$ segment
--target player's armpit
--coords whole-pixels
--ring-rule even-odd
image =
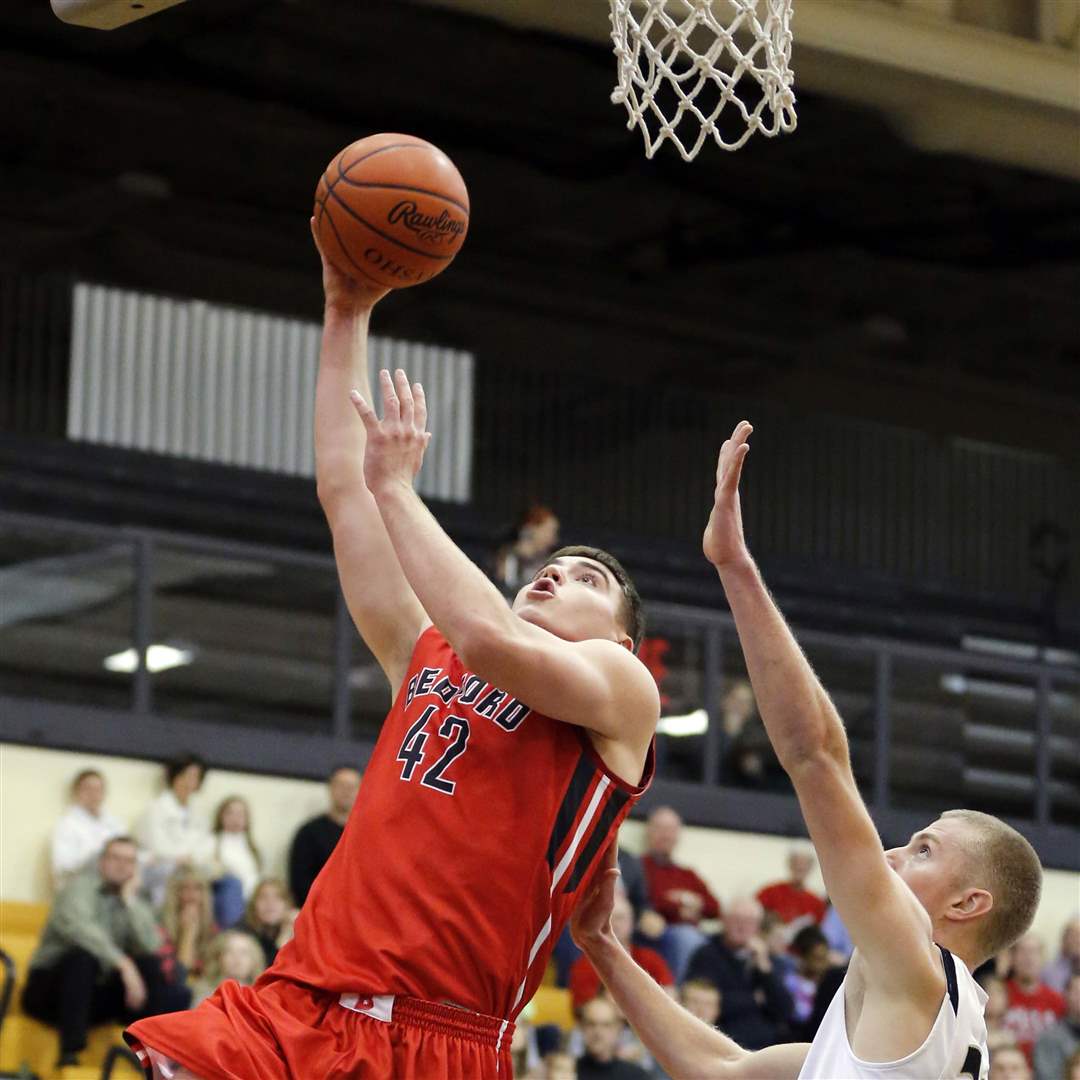
[[[490,633],[475,634],[461,657],[467,668],[549,717],[590,729],[604,737],[631,742],[648,742],[659,715],[659,696],[655,681],[640,660],[624,647],[608,640],[566,641],[541,628],[514,619],[510,628],[493,626]]]
[[[386,675],[394,698],[407,671],[418,638],[430,621],[405,578],[369,493],[365,489],[357,494],[357,504],[364,500],[370,505],[352,505],[343,501],[328,513],[334,545],[335,560],[348,610],[361,636]]]
[[[819,860],[827,893],[867,967],[869,979],[881,989],[922,1000],[936,1008],[944,988],[944,977],[932,937],[931,918],[907,885],[888,865],[880,838],[857,789],[848,760],[823,750],[788,769]]]

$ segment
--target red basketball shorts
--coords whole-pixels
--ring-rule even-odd
[[[148,1077],[170,1076],[169,1066],[155,1072],[154,1058],[171,1059],[202,1080],[464,1080],[513,1080],[509,1046],[514,1026],[499,1019],[444,1005],[400,997],[358,999],[299,985],[284,978],[264,976],[253,988],[227,982],[196,1009],[140,1020],[125,1031],[125,1037],[142,1062]]]

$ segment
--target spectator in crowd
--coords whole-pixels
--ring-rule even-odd
[[[640,858],[620,846],[617,857],[621,884],[633,909],[635,925],[645,936],[652,938],[660,937],[666,927],[666,922],[652,909],[645,872]]]
[[[758,892],[757,898],[766,911],[772,911],[786,924],[800,926],[810,923],[820,924],[826,912],[826,905],[824,900],[806,888],[806,882],[816,866],[816,856],[809,844],[794,846],[789,852],[787,862],[789,875],[787,880],[768,885]]]
[[[239,928],[244,930],[257,940],[263,952],[265,966],[269,967],[273,962],[279,949],[292,937],[295,920],[298,913],[284,881],[278,878],[266,878],[258,884],[251,897],[244,918]]]
[[[559,545],[560,521],[550,507],[534,504],[528,508],[516,524],[514,540],[500,548],[495,557],[494,578],[500,585],[509,590],[517,590],[527,581],[532,579]]]
[[[820,928],[813,924],[802,928],[795,936],[791,945],[791,951],[796,959],[796,970],[784,976],[784,985],[791,997],[793,1005],[791,1017],[792,1028],[800,1039],[811,1042],[813,1035],[807,1036],[815,1005],[817,992],[826,974],[832,966],[828,943]]]
[[[263,952],[256,940],[248,933],[237,930],[228,930],[211,939],[206,949],[203,974],[194,982],[192,1008],[208,998],[224,981],[233,980],[242,985],[251,986],[265,968]]]
[[[712,938],[691,957],[687,974],[689,979],[706,978],[719,988],[722,1000],[719,1028],[745,1049],[755,1050],[786,1040],[788,1036],[787,1020],[792,1010],[791,998],[774,968],[761,932],[763,912],[759,902],[749,897],[731,902],[725,914],[723,933]]]
[[[678,982],[684,975],[690,955],[708,940],[699,925],[703,919],[716,919],[720,913],[719,904],[705,883],[694,870],[676,864],[672,858],[680,840],[682,820],[671,807],[662,806],[654,809],[646,821],[646,852],[642,859],[652,908],[663,917],[667,924],[659,943],[659,951],[664,955]]]
[[[1008,1009],[1008,991],[1004,980],[995,975],[988,975],[980,982],[987,995],[987,1002],[984,1011],[984,1017],[987,1029],[987,1047],[991,1054],[1000,1046],[1016,1046],[1016,1035],[1005,1025],[1005,1019]]]
[[[262,863],[261,855],[252,838],[250,808],[246,800],[238,796],[230,796],[219,804],[214,820],[212,833],[214,842],[213,853],[215,861],[222,873],[230,874],[240,882],[244,900],[248,902],[259,879]]]
[[[203,783],[207,767],[205,761],[197,755],[185,754],[168,761],[165,766],[166,787],[146,810],[136,826],[136,837],[150,859],[146,869],[147,885],[152,901],[160,906],[166,882],[177,868],[195,868],[213,882],[215,916],[220,925],[231,926],[242,917],[244,906],[243,889],[240,881],[214,862],[214,841],[207,823],[193,803],[193,798]]]
[[[1009,1005],[1004,1024],[1014,1033],[1018,1045],[1030,1062],[1034,1043],[1044,1031],[1065,1014],[1065,1002],[1061,995],[1041,981],[1041,973],[1045,959],[1043,942],[1037,934],[1030,932],[1019,939],[1012,948],[1012,972],[1007,984]]]
[[[123,834],[127,831],[120,821],[105,810],[106,785],[102,773],[95,769],[85,769],[77,774],[71,784],[71,804],[54,827],[51,844],[51,856],[53,887],[58,890],[97,859],[109,839]]]
[[[786,779],[758,713],[751,685],[747,678],[735,679],[722,698],[720,711],[721,715],[722,745],[720,765],[720,779],[723,784],[754,788],[785,789]]]
[[[1032,1072],[1027,1059],[1022,1051],[1016,1046],[1003,1046],[990,1056],[989,1080],[1032,1080]]]
[[[361,772],[350,766],[339,766],[332,771],[328,779],[329,811],[311,819],[299,828],[292,841],[289,856],[289,886],[297,905],[302,906],[314,881],[339,841],[358,793],[361,780]]]
[[[187,1008],[191,999],[187,987],[167,980],[158,956],[159,932],[151,907],[139,896],[137,848],[132,838],[121,835],[108,840],[95,865],[67,883],[57,896],[44,929],[41,941],[31,958],[23,998],[25,1013],[60,1029],[59,1068],[78,1064],[78,1056],[86,1045],[89,1026],[109,1020],[130,1022],[134,1019]]]
[[[161,924],[165,941],[165,950],[181,968],[183,978],[193,978],[202,975],[206,949],[219,930],[214,920],[211,892],[207,879],[197,870],[187,867],[178,868],[168,881],[161,916]]]
[[[674,980],[670,970],[660,955],[654,949],[633,944],[633,910],[624,893],[617,889],[611,917],[612,930],[637,964],[652,976],[654,980],[674,994]],[[580,955],[570,970],[568,982],[574,1009],[579,1010],[602,990],[602,983],[599,976],[586,956]]]
[[[586,1050],[577,1060],[577,1080],[649,1080],[649,1073],[639,1065],[619,1058],[618,1049],[626,1021],[609,997],[600,996],[585,1004],[580,1012],[579,1025]]]
[[[773,966],[780,978],[785,981],[798,970],[795,957],[790,954],[789,947],[793,934],[790,927],[781,921],[774,911],[764,911],[762,920],[761,935],[766,943]]]
[[[1043,1031],[1036,1042],[1033,1057],[1036,1080],[1058,1080],[1066,1075],[1066,1064],[1071,1057],[1080,1051],[1080,973],[1072,975],[1066,987],[1066,1012],[1063,1018]]]
[[[685,981],[680,989],[679,997],[682,1005],[693,1015],[711,1027],[716,1027],[720,1016],[722,1004],[722,996],[716,984],[702,977]]]
[[[540,1076],[545,1080],[578,1080],[579,1076],[576,1059],[566,1051],[556,1050],[548,1053],[544,1058]]]
[[[1063,1080],[1080,1080],[1080,1050],[1073,1053],[1065,1063],[1063,1074]]]
[[[1080,916],[1069,920],[1063,929],[1059,954],[1044,970],[1042,977],[1044,983],[1060,993],[1064,993],[1067,983],[1072,976],[1080,974]]]

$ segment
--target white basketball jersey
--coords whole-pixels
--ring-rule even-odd
[[[950,952],[939,946],[947,982],[947,991],[932,1029],[921,1047],[904,1058],[886,1063],[865,1062],[854,1055],[848,1041],[845,1008],[846,978],[835,995],[823,1019],[799,1074],[799,1080],[965,1080],[986,1080],[990,1068],[984,1012],[987,996],[963,963],[957,962]]]

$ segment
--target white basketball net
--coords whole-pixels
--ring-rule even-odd
[[[790,64],[792,0],[611,0],[612,37],[618,64],[618,84],[612,94],[613,103],[625,103],[629,116],[627,127],[640,126],[645,140],[646,156],[651,158],[666,138],[671,140],[687,162],[695,157],[709,136],[724,150],[738,150],[757,130],[770,137],[794,130],[796,121]]]

